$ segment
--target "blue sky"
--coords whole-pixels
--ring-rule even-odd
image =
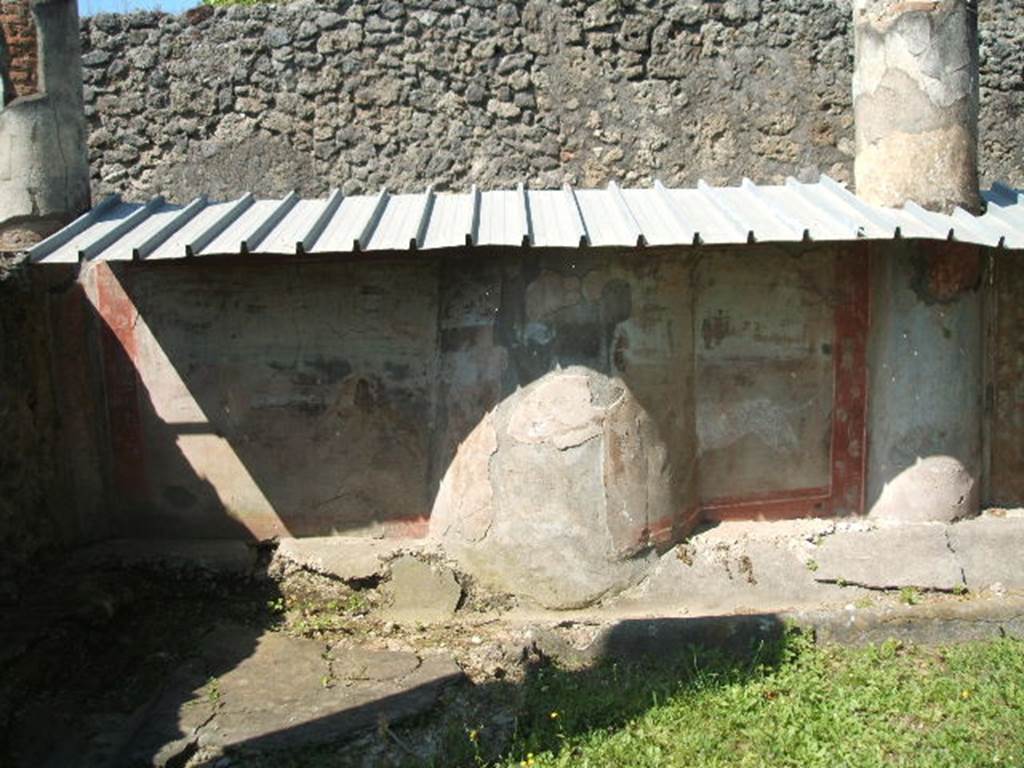
[[[160,10],[170,13],[179,13],[199,4],[200,0],[79,0],[79,12],[81,16],[93,15],[98,13],[109,12],[121,13],[139,10]]]

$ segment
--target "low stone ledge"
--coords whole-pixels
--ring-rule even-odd
[[[255,570],[258,555],[256,547],[240,540],[149,540],[121,539],[101,543],[80,550],[74,557],[73,565],[78,568],[88,568],[100,566],[131,567],[139,566],[196,569],[234,575],[251,575]]]
[[[429,548],[421,539],[373,539],[353,537],[312,537],[308,538],[284,538],[279,541],[271,562],[270,569],[271,574],[286,574],[295,567],[347,582],[371,581],[384,578],[388,571],[388,563],[404,554],[422,554]]]
[[[948,533],[950,545],[961,563],[967,588],[973,592],[992,588],[997,585],[1008,590],[1024,590],[1024,568],[1019,555],[1024,551],[1024,517],[1003,517],[987,515],[976,519],[962,522],[949,526]]]

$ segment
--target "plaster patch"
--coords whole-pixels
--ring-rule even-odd
[[[726,404],[703,401],[699,404],[697,420],[700,449],[702,453],[723,448],[733,444],[748,436],[755,436],[776,451],[788,453],[798,449],[797,433],[790,420],[792,413],[807,409],[805,404],[792,408],[786,408],[765,398],[751,398]]]

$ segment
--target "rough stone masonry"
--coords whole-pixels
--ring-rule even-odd
[[[82,23],[93,194],[119,191],[138,198],[161,192],[178,201],[206,192],[215,198],[235,197],[244,189],[277,196],[293,188],[312,196],[338,186],[348,193],[394,189],[497,187],[524,181],[536,187],[604,184],[611,179],[644,185],[657,177],[671,185],[738,182],[742,176],[773,183],[789,175],[811,180],[821,171],[848,182],[855,149],[850,93],[853,50],[850,0],[729,0],[720,3],[691,0],[515,0],[426,0],[317,3],[303,0],[289,4],[199,8],[179,17],[153,13],[96,16]],[[1019,107],[1024,84],[1024,21],[1014,0],[989,0],[981,5],[981,178],[1024,185],[1024,118]]]

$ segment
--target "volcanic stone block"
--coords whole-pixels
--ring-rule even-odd
[[[651,532],[673,518],[667,450],[650,416],[623,383],[585,368],[574,367],[550,373],[512,395],[481,420],[460,447],[443,480],[431,517],[431,534],[465,571],[489,588],[522,596],[550,608],[569,608],[587,605],[636,583],[646,571],[651,557]]]

